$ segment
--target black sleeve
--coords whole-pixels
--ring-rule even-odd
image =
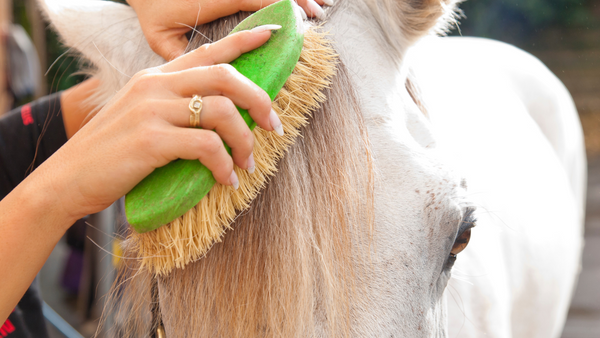
[[[67,141],[66,133],[64,127],[60,103],[60,94],[53,94],[11,111],[0,118],[0,199],[4,198],[13,189],[30,173],[38,166],[48,158]],[[42,311],[42,301],[39,293],[36,279],[27,291],[7,320],[0,327],[0,337],[13,338],[46,338],[48,335]]]
[[[66,133],[64,127],[60,103],[60,92],[43,98],[15,109],[4,115],[0,119],[0,199],[4,198],[15,187],[30,173],[64,144],[67,140]]]

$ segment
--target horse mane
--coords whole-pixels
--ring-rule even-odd
[[[156,277],[140,267],[137,257],[126,247],[124,260],[105,312],[114,316],[113,327],[119,337],[155,337],[157,326],[164,326],[168,337],[258,337],[351,336],[354,320],[352,304],[367,304],[362,288],[369,283],[371,236],[373,232],[374,174],[367,132],[356,93],[345,65],[341,61],[330,88],[324,91],[327,99],[310,119],[310,124],[301,130],[302,137],[298,138],[278,165],[278,172],[246,210],[237,217],[221,243],[216,243],[206,256],[182,269],[176,269],[166,276]],[[390,0],[363,0],[353,5],[368,6],[364,15],[372,16],[382,32],[381,40],[395,59],[401,60],[409,46],[425,34],[443,32],[456,17],[455,0],[394,1]],[[239,13],[196,28],[187,51],[222,38],[251,13]],[[406,86],[413,99],[426,115],[415,78],[409,74]],[[329,10],[330,14],[349,4],[340,3]]]
[[[156,277],[139,267],[138,261],[128,252],[120,270],[106,313],[115,315],[115,329],[121,337],[153,336],[156,327],[163,324],[168,337],[298,337],[317,333],[321,336],[350,336],[353,318],[351,304],[361,301],[360,284],[355,281],[367,278],[370,237],[373,230],[373,203],[374,177],[367,132],[357,98],[345,66],[340,63],[330,89],[324,90],[328,100],[313,114],[309,125],[301,130],[301,134],[278,165],[278,171],[248,209],[239,215],[220,243],[215,244],[205,257],[181,269],[176,269],[166,276]],[[222,38],[250,13],[239,13],[197,28],[188,50]]]

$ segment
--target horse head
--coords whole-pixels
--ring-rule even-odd
[[[160,316],[168,337],[193,336],[262,337],[348,336],[365,337],[399,336],[406,337],[440,337],[446,335],[446,307],[443,295],[456,255],[465,247],[474,220],[473,211],[465,197],[466,183],[446,162],[443,155],[436,150],[436,139],[426,115],[426,103],[419,98],[417,79],[410,78],[410,47],[424,36],[444,31],[455,17],[455,3],[447,0],[345,0],[326,10],[327,20],[319,29],[327,31],[340,57],[340,65],[331,87],[325,93],[328,99],[314,114],[309,125],[279,164],[278,171],[248,209],[237,218],[222,242],[215,245],[204,258],[166,276],[155,277],[130,263],[122,280],[126,286],[117,299],[122,334],[128,336],[148,335],[154,326],[152,317]],[[54,29],[58,31],[64,43],[90,63],[90,72],[101,80],[102,86],[89,103],[102,106],[137,72],[166,62],[149,48],[132,8],[117,3],[94,1],[47,1],[41,4]],[[197,28],[199,32],[190,42],[190,49],[221,38],[248,14],[240,13]]]

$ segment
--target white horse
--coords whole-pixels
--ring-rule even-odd
[[[308,305],[311,318],[298,322],[294,336],[413,337],[559,337],[579,271],[586,177],[586,163],[581,129],[571,97],[557,78],[534,57],[505,44],[482,39],[435,37],[454,20],[455,4],[448,0],[344,0],[327,10],[325,29],[329,31],[355,91],[368,135],[375,174],[373,209],[374,223],[368,263],[354,265],[369,272],[335,276],[352,276],[360,296],[350,296],[347,325],[333,322],[339,304],[326,298],[336,293],[318,283]],[[98,102],[107,101],[136,71],[164,63],[146,44],[134,12],[126,6],[106,2],[84,1],[70,2],[46,0],[44,10],[65,43],[98,67],[97,75],[104,81]],[[168,337],[208,335],[219,336],[219,328],[207,329],[206,322],[237,319],[219,317],[219,312],[212,312],[208,318],[185,299],[190,295],[171,280],[161,281],[161,311]],[[277,336],[268,322],[277,316],[271,313],[252,319],[264,336]],[[187,269],[175,278],[189,279],[212,277],[200,267]],[[475,215],[478,221],[469,247],[456,258],[468,238]],[[295,321],[296,312],[277,317]],[[286,184],[275,179],[272,184]],[[300,156],[292,152],[287,157]]]

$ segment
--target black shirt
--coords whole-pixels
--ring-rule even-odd
[[[68,140],[64,128],[60,102],[60,94],[54,94],[18,108],[11,111],[0,118],[0,199],[2,199],[24,179],[27,175],[48,158]],[[42,311],[42,303],[36,278],[7,320],[0,328],[0,338],[47,338],[48,336]],[[10,274],[10,272],[0,271],[0,280],[3,274]]]

